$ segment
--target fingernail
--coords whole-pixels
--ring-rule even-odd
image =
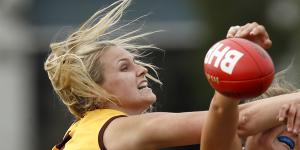
[[[294,129],[293,132],[295,134],[297,134],[297,129]]]
[[[246,117],[244,115],[242,118],[243,123],[247,122],[246,121]]]
[[[279,117],[279,121],[283,121],[283,117]]]
[[[287,128],[288,132],[291,132],[293,130],[289,127]]]

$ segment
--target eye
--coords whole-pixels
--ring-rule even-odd
[[[122,65],[121,64],[120,71],[124,72],[128,71],[128,65],[126,64]]]

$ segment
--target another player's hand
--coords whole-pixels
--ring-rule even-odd
[[[300,132],[300,104],[284,104],[279,111],[278,117],[279,121],[287,121],[287,129],[289,132],[293,132],[295,134],[299,134]]]
[[[267,49],[271,47],[272,45],[272,41],[271,41],[267,32],[264,26],[257,24],[259,23],[254,22],[252,23],[247,23],[246,25],[240,26],[233,26],[229,29],[226,37],[229,38],[244,38],[256,43],[262,47],[262,48]]]

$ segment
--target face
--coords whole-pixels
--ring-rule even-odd
[[[121,103],[117,106],[124,111],[129,114],[136,114],[142,112],[155,102],[156,98],[155,94],[152,91],[148,86],[148,82],[145,75],[148,73],[147,69],[144,67],[135,63],[135,59],[133,55],[124,49],[120,47],[115,46],[106,50],[101,57],[101,64],[102,62],[104,72],[103,73],[104,80],[101,86],[110,93],[117,97]]]
[[[288,145],[282,142],[281,142],[276,138],[281,135],[286,136],[287,136],[295,142],[295,149],[299,148],[299,137],[296,135],[286,131],[285,126],[285,125],[277,127],[276,127],[266,131],[253,136],[248,137],[246,143],[246,150],[291,150]]]

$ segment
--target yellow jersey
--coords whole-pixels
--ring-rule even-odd
[[[127,115],[126,114],[122,112],[116,110],[110,109],[98,109],[96,110],[90,111],[82,118],[81,119],[70,126],[65,135],[62,142],[60,144],[56,145],[51,149],[54,150],[106,150],[106,149],[103,143],[103,135],[105,130],[110,123],[110,122],[119,117],[123,117]]]

